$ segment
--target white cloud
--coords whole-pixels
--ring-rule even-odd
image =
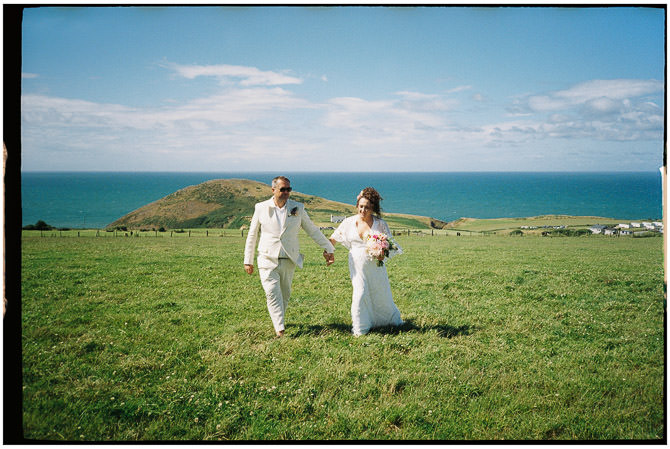
[[[281,88],[267,88],[231,89],[209,97],[195,99],[183,105],[157,111],[147,111],[144,118],[148,121],[155,120],[160,123],[170,123],[186,120],[208,122],[221,126],[252,122],[282,112],[298,109],[312,108],[310,103],[295,96],[290,92]]]
[[[620,111],[623,106],[627,103],[624,100],[623,102],[606,97],[600,97],[598,98],[594,98],[587,101],[584,104],[587,109],[599,114],[616,112]]]
[[[102,104],[81,100],[76,100],[45,96],[45,95],[22,95],[22,120],[27,124],[54,126],[86,126],[93,127],[108,126],[112,123],[116,126],[133,122],[132,116],[135,112],[132,108],[111,104]]]
[[[578,84],[567,89],[516,99],[508,110],[512,116],[530,116],[532,121],[531,127],[538,133],[532,138],[588,138],[613,141],[650,140],[661,138],[663,130],[663,109],[647,97],[661,97],[664,88],[663,83],[656,80],[643,80],[618,79],[614,80],[594,80]],[[518,141],[519,134],[510,132],[511,141]],[[501,129],[510,129],[507,124],[494,126]]]
[[[595,80],[582,83],[563,91],[556,92],[556,96],[572,99],[577,102],[584,102],[592,99],[599,98],[623,99],[651,94],[663,91],[663,85],[662,81],[652,80],[616,79],[617,80]]]
[[[302,79],[281,73],[270,71],[263,71],[255,67],[228,65],[184,65],[169,63],[165,66],[175,71],[179,75],[188,79],[192,79],[203,76],[212,77],[220,79],[222,83],[228,83],[236,81],[242,86],[256,86],[260,85],[271,86],[290,84],[302,84]]]
[[[652,80],[641,80],[620,79],[616,80],[594,80],[578,84],[568,89],[554,92],[544,95],[530,95],[527,103],[531,110],[538,112],[561,110],[595,101],[607,101],[624,100],[662,92],[664,87],[662,81]]]
[[[401,101],[395,104],[397,106],[408,110],[421,111],[446,111],[455,107],[461,103],[457,100],[451,99],[445,99],[443,96],[435,94],[427,94],[409,91],[402,91],[395,94],[401,97]]]
[[[306,100],[295,97],[292,93],[281,88],[256,88],[227,90],[211,97],[199,98],[185,103],[162,108],[136,109],[114,104],[102,104],[85,101],[52,97],[41,95],[23,95],[22,100],[22,119],[28,125],[103,127],[113,128],[123,127],[140,130],[169,128],[182,124],[189,124],[203,130],[209,124],[213,126],[225,126],[255,121],[279,112],[313,107]]]
[[[38,74],[23,72],[21,74],[22,79],[31,79],[38,78],[39,76]]]
[[[87,169],[100,169],[115,161],[133,161],[146,169],[160,159],[161,169],[196,170],[224,168],[271,170],[280,155],[282,163],[302,169],[324,169],[319,161],[326,152],[338,165],[329,165],[327,169],[350,169],[350,163],[366,155],[383,155],[398,164],[388,169],[419,168],[440,169],[440,162],[460,160],[465,155],[475,161],[485,157],[487,148],[495,147],[496,159],[509,164],[520,157],[522,147],[525,158],[546,154],[551,140],[610,141],[624,142],[662,139],[663,111],[658,82],[628,80],[586,82],[564,90],[517,98],[510,108],[515,115],[510,121],[496,115],[494,102],[477,105],[477,109],[467,107],[484,98],[470,95],[457,100],[443,93],[430,93],[402,90],[380,100],[339,96],[322,103],[314,103],[277,84],[285,75],[245,67],[217,65],[211,66],[173,66],[174,70],[187,79],[209,76],[227,80],[216,94],[183,102],[172,101],[155,108],[140,108],[31,94],[22,96],[22,132],[25,161],[36,161],[59,168],[68,168],[68,158],[88,161]],[[235,86],[227,82],[234,79],[239,83]],[[472,87],[462,86],[462,92]]]
[[[243,89],[226,89],[213,96],[194,99],[185,103],[172,103],[160,108],[131,108],[115,104],[104,104],[74,99],[59,98],[42,95],[23,95],[22,100],[22,133],[24,160],[35,169],[34,164],[44,164],[50,168],[60,168],[75,164],[87,164],[87,169],[109,169],[110,164],[137,164],[154,169],[158,160],[162,169],[209,169],[220,166],[220,161],[234,162],[244,167],[253,159],[269,160],[281,150],[282,157],[294,157],[318,146],[318,142],[295,132],[297,124],[307,125],[311,119],[300,117],[315,106],[280,87],[255,87]]]
[[[459,86],[445,91],[447,94],[456,93],[464,91],[471,90],[473,86],[469,85],[462,85],[464,86]]]
[[[438,129],[446,125],[444,118],[438,112],[445,109],[445,105],[436,100],[431,96],[404,93],[403,97],[418,100],[418,104],[413,101],[400,100],[370,101],[359,98],[335,98],[330,100],[323,122],[326,127],[336,129],[340,133],[346,133],[350,140],[359,145],[378,145],[386,143],[403,143],[410,144],[425,140]],[[429,106],[426,106],[426,99]]]
[[[396,94],[408,100],[431,100],[439,99],[441,96],[434,94],[426,94],[417,92],[407,91],[400,91],[396,93]]]

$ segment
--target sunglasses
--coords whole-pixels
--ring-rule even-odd
[[[292,190],[292,188],[290,187],[283,187],[279,189],[281,193],[282,192],[291,192]]]

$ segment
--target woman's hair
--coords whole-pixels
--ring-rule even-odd
[[[377,190],[371,187],[365,187],[359,194],[357,198],[356,206],[357,206],[361,198],[366,198],[370,202],[373,213],[378,217],[381,217],[381,208],[380,204],[383,199]]]

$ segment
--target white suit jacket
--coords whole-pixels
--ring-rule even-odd
[[[289,199],[286,205],[288,213],[282,230],[275,216],[274,199],[270,199],[256,204],[245,246],[244,264],[253,265],[254,254],[260,231],[260,240],[258,244],[258,267],[272,269],[278,265],[278,257],[282,248],[291,260],[302,269],[303,263],[303,256],[300,252],[298,234],[301,227],[305,230],[308,235],[320,246],[330,253],[334,252],[334,248],[331,243],[313,223],[304,209],[304,204]]]

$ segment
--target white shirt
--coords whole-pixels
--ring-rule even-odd
[[[282,207],[277,206],[274,202],[274,216],[278,223],[280,231],[283,230],[286,221],[287,215],[287,203]],[[278,256],[281,258],[289,257],[282,247]]]
[[[274,207],[274,214],[276,218],[279,225],[280,230],[283,229],[287,216],[287,203],[285,203],[283,207],[280,207],[275,204]]]

